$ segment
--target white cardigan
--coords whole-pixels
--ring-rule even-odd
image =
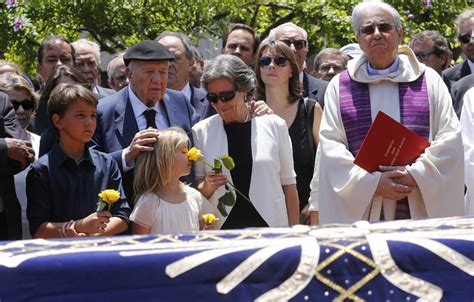
[[[265,115],[260,117],[253,118],[251,122],[251,145],[253,162],[249,193],[249,197],[258,212],[270,227],[284,227],[289,225],[285,197],[283,192],[282,185],[296,184],[296,175],[294,171],[291,142],[286,124],[284,120],[275,115]],[[228,154],[227,136],[223,126],[224,122],[219,115],[215,115],[196,124],[193,128],[193,135],[195,147],[201,150],[206,161],[212,165],[215,158]],[[207,173],[211,168],[201,163],[196,163],[196,180],[204,179]],[[218,199],[226,192],[223,186],[216,190],[209,199],[213,205],[217,207]],[[233,183],[230,172],[223,167],[223,174]],[[221,218],[217,221],[219,229],[227,218],[218,214]],[[227,213],[231,212],[232,207],[226,206]],[[238,159],[234,158],[236,165],[238,165]]]

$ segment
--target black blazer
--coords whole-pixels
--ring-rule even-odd
[[[464,77],[471,74],[471,72],[467,59],[462,62],[455,65],[447,69],[442,72],[442,77],[444,81],[447,85],[449,89],[451,93],[451,88],[454,83]]]
[[[452,84],[451,89],[451,95],[453,103],[453,106],[458,117],[459,118],[462,110],[463,104],[463,98],[465,93],[472,87],[474,87],[474,74],[470,74],[470,75],[465,76]]]
[[[8,98],[5,94],[0,92],[0,193],[7,222],[8,234],[7,238],[0,238],[0,240],[17,240],[22,238],[21,213],[21,208],[15,192],[14,175],[22,170],[19,162],[9,159],[7,155],[8,149],[4,138],[19,138],[21,129],[16,117],[16,115],[12,105]]]
[[[305,72],[303,74],[303,84],[304,92],[303,96],[311,98],[316,100],[320,104],[322,109],[324,109],[324,96],[328,83],[329,82],[319,79],[318,79]]]

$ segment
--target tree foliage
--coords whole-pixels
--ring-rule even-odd
[[[129,45],[144,39],[152,39],[165,30],[181,31],[190,35],[191,39],[195,41],[202,38],[207,34],[214,37],[221,37],[225,32],[228,24],[238,22],[248,24],[264,37],[272,28],[289,21],[296,23],[308,31],[311,52],[313,53],[324,47],[338,47],[356,41],[351,28],[351,13],[354,6],[361,1],[351,0],[321,0],[307,1],[285,0],[274,1],[256,0],[94,0],[7,0],[0,4],[0,57],[17,62],[25,71],[32,73],[36,64],[36,51],[41,41],[50,34],[62,35],[71,40],[85,37],[97,41],[102,50],[111,53],[122,51]],[[460,47],[455,38],[455,18],[463,9],[472,7],[472,1],[412,0],[386,0],[401,13],[405,33],[404,42],[408,42],[410,34],[427,29],[435,29],[450,39],[454,47]]]

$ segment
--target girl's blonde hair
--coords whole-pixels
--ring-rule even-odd
[[[189,139],[184,130],[178,127],[172,127],[165,130],[160,130],[157,142],[151,146],[155,149],[150,152],[143,152],[138,156],[134,176],[134,189],[136,198],[139,198],[143,194],[152,192],[156,194],[163,190],[171,182],[171,176],[174,166],[174,159],[176,151],[180,148],[188,146]]]

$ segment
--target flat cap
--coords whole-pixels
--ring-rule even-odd
[[[150,40],[144,40],[128,48],[123,58],[126,66],[128,66],[131,60],[156,61],[160,61],[167,60],[171,61],[175,59],[174,55],[163,45],[156,41]]]

